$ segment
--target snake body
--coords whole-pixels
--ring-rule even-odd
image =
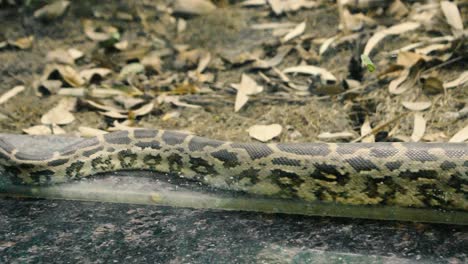
[[[307,201],[320,201],[356,205],[386,205],[412,207],[439,208],[468,211],[468,144],[464,143],[242,143],[215,140],[172,131],[139,129],[138,130],[114,132],[93,138],[83,140],[50,154],[34,155],[19,151],[6,141],[0,139],[0,164],[15,177],[15,181],[24,184],[39,185],[65,182],[78,179],[100,173],[122,170],[150,170],[178,175],[215,188],[277,198],[297,199]]]

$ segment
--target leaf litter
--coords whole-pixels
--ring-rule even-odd
[[[246,140],[250,137],[263,141],[274,139],[300,141],[357,141],[368,142],[393,140],[414,141],[463,140],[467,121],[463,111],[467,106],[466,84],[468,79],[461,63],[465,58],[463,16],[456,2],[442,1],[439,6],[393,1],[377,8],[369,1],[341,1],[339,8],[328,9],[316,1],[298,1],[280,0],[244,1],[238,6],[222,6],[207,0],[191,1],[180,0],[167,4],[137,3],[124,12],[93,11],[94,17],[81,19],[81,41],[74,44],[68,42],[49,47],[41,62],[43,74],[31,82],[23,82],[23,91],[33,87],[39,101],[51,102],[32,123],[44,123],[34,128],[27,125],[19,129],[33,133],[79,133],[86,137],[109,131],[145,127],[157,127],[193,131],[206,136]],[[54,8],[46,4],[33,15],[44,24],[74,19],[74,14],[66,11],[78,3],[57,0]],[[0,53],[22,50],[36,51],[36,36],[24,32],[14,35],[0,36]],[[322,25],[315,17],[321,13],[335,16]],[[9,110],[21,96],[2,99]],[[74,109],[67,108],[62,98],[75,98]],[[135,35],[127,25],[140,26],[141,32]],[[252,129],[259,122],[277,125]],[[294,137],[288,132],[277,127],[294,127]],[[392,17],[391,22],[382,23],[382,16]],[[201,30],[211,33],[203,40]],[[248,16],[248,12],[257,13],[255,20]],[[110,18],[117,12],[119,23]],[[9,88],[21,84],[10,83]],[[229,20],[233,14],[238,20]],[[86,119],[95,120],[87,125]],[[224,37],[218,42],[217,35]],[[444,114],[452,118],[441,118]]]

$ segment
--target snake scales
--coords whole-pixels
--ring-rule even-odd
[[[468,211],[468,144],[464,143],[276,143],[269,144],[224,142],[172,131],[140,129],[140,130],[116,132],[84,140],[49,154],[36,155],[20,152],[4,140],[0,139],[0,164],[15,177],[15,182],[34,185],[58,183],[81,178],[104,172],[141,169],[174,174],[217,188],[244,192],[252,194],[280,198],[296,199],[308,201],[332,201],[343,204],[362,205],[392,205],[410,207],[442,208]]]

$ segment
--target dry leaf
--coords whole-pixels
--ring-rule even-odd
[[[324,41],[320,47],[319,51],[319,55],[323,55],[328,49],[332,44],[338,37],[339,36],[335,36],[330,38],[329,38]]]
[[[458,36],[462,34],[463,34],[463,24],[461,16],[457,6],[456,3],[451,2],[447,1],[442,1],[440,4],[443,12],[448,24],[452,27],[452,31],[454,36]]]
[[[71,57],[75,60],[82,58],[84,55],[84,53],[77,49],[71,48],[67,50],[67,51]]]
[[[239,111],[247,102],[249,98],[248,96],[251,95],[257,94],[263,91],[263,86],[258,85],[252,78],[245,74],[242,74],[241,80],[241,84],[232,84],[230,85],[236,89],[237,89],[237,94],[235,104],[235,112]]]
[[[61,88],[63,89],[59,89],[57,93],[58,95],[69,96],[80,97],[84,97],[86,94],[87,90],[84,88]]]
[[[130,97],[128,96],[120,95],[113,98],[115,101],[121,105],[126,109],[130,109],[134,107],[143,103],[144,103],[144,100],[139,98]]]
[[[78,87],[84,85],[85,81],[75,69],[68,65],[57,65],[56,68],[59,72],[64,81],[68,83],[70,85],[74,87]]]
[[[398,78],[390,82],[389,87],[389,92],[396,95],[404,93],[406,91],[414,86],[416,82],[416,80],[415,76],[411,75],[410,74],[410,69],[405,69],[400,75]]]
[[[61,16],[65,13],[66,10],[70,3],[69,1],[64,1],[58,0],[60,1],[55,1],[47,5],[46,5],[39,9],[34,12],[34,18],[39,19],[46,21],[52,20]]]
[[[110,26],[95,28],[93,24],[93,21],[89,20],[85,20],[82,22],[84,30],[86,36],[92,40],[101,42],[113,39],[117,40],[120,36],[120,35],[117,28]]]
[[[411,141],[414,142],[418,142],[424,135],[426,128],[426,121],[421,113],[417,112],[414,115],[414,123],[413,132],[411,136]]]
[[[427,57],[417,53],[406,51],[402,51],[398,53],[397,61],[396,64],[399,65],[403,66],[407,68],[408,68],[414,65],[421,60],[425,60],[428,58]]]
[[[34,36],[30,36],[26,37],[20,38],[14,41],[10,41],[7,43],[11,46],[21,49],[28,49],[32,47],[32,44],[34,40]]]
[[[144,65],[143,65],[139,63],[131,63],[126,65],[121,69],[121,70],[118,77],[121,80],[123,80],[128,77],[140,73],[144,72],[145,68]]]
[[[267,69],[279,65],[287,54],[291,51],[293,47],[289,45],[283,45],[278,49],[277,53],[273,58],[266,60],[259,59],[255,61],[252,65],[253,68]]]
[[[414,30],[420,27],[420,24],[415,22],[403,22],[405,23],[398,24],[389,28],[376,32],[368,41],[365,46],[363,54],[367,55],[369,56],[375,46],[384,38],[390,35],[393,35],[402,34],[408,31]]]
[[[249,136],[260,141],[265,142],[266,142],[280,135],[282,130],[282,126],[278,124],[273,124],[269,125],[257,125],[251,126],[248,130]]]
[[[257,6],[261,6],[266,5],[267,1],[268,0],[248,0],[244,1],[239,5],[248,7]]]
[[[448,82],[444,82],[443,87],[446,89],[457,87],[462,85],[467,82],[468,82],[468,71],[465,71],[461,73],[459,77],[454,80]]]
[[[426,102],[415,102],[403,101],[402,104],[404,107],[410,110],[415,111],[423,111],[430,108],[432,104],[432,103],[428,101]]]
[[[101,110],[108,112],[113,112],[126,113],[126,111],[124,110],[118,109],[111,106],[109,106],[97,103],[93,101],[89,100],[85,100],[85,101],[88,105],[98,109]]]
[[[344,131],[346,132],[339,132],[335,133],[325,132],[318,135],[318,139],[323,140],[330,140],[343,139],[347,139],[354,138],[355,136],[353,133]]]
[[[91,96],[89,97],[98,98],[107,98],[122,95],[127,95],[127,93],[123,91],[115,89],[109,88],[93,88],[87,93]]]
[[[115,119],[127,119],[128,117],[128,115],[125,115],[120,113],[116,111],[107,111],[105,112],[98,112],[101,114],[108,117]]]
[[[82,126],[81,125],[78,129],[81,137],[94,137],[99,135],[103,135],[108,133],[109,132],[98,129]]]
[[[159,97],[158,95],[157,102],[160,103],[164,102],[166,103],[170,103],[176,106],[182,107],[195,108],[199,108],[202,106],[190,104],[182,102],[180,100],[179,96],[160,95]]]
[[[160,74],[161,70],[161,61],[160,57],[157,52],[151,52],[143,57],[141,61],[141,64],[145,66],[145,67],[153,70]]]
[[[112,72],[112,70],[105,68],[91,68],[93,69],[88,69],[82,70],[79,74],[82,79],[89,83],[94,78],[92,77],[96,78],[97,76],[101,79],[108,75]]]
[[[336,77],[330,72],[326,69],[311,65],[301,65],[299,66],[287,68],[283,70],[283,73],[300,73],[307,74],[316,75],[320,76],[322,83],[328,85],[335,84],[337,81]]]
[[[199,73],[202,73],[206,68],[211,60],[211,54],[208,52],[206,52],[201,55],[201,56],[198,63],[197,70],[195,70]]]
[[[71,123],[75,120],[74,116],[70,111],[75,107],[76,101],[72,101],[69,99],[76,99],[74,98],[63,98],[56,107],[53,108],[41,117],[41,123],[45,125],[57,124],[58,125],[65,125]]]
[[[304,33],[306,27],[306,23],[305,21],[299,24],[292,30],[282,38],[282,42],[284,43],[297,37]]]
[[[21,86],[16,86],[11,89],[0,96],[0,104],[2,104],[6,102],[13,97],[25,90],[25,86],[19,85]]]
[[[415,49],[415,52],[420,54],[427,55],[434,51],[443,51],[448,49],[453,45],[450,43],[446,43],[448,44],[435,44],[429,45],[423,48]],[[424,60],[428,60],[427,56]]]
[[[135,110],[131,111],[135,117],[146,115],[150,113],[153,109],[154,107],[154,103],[148,103]]]
[[[467,125],[453,136],[449,141],[450,142],[463,142],[468,140],[468,125]]]
[[[122,40],[114,44],[114,47],[119,50],[122,51],[126,50],[128,48],[129,44],[127,40]]]
[[[62,134],[66,134],[66,132],[61,128],[57,125],[53,124],[51,128],[51,126],[39,125],[24,129],[23,130],[26,134],[33,135],[50,135],[54,134],[57,135]]]
[[[51,63],[58,63],[72,65],[74,64],[74,59],[70,54],[68,51],[61,49],[56,49],[58,50],[49,51],[47,54],[46,58],[46,62]]]
[[[316,1],[312,0],[267,0],[268,3],[276,15],[280,15],[284,12],[292,11],[296,11],[302,8],[310,8],[315,7],[319,4]]]
[[[370,121],[368,116],[366,116],[366,118],[360,129],[360,133],[363,138],[362,138],[361,142],[370,143],[376,142],[375,141],[375,137],[372,133],[371,135],[372,128],[370,124]]]
[[[215,10],[216,6],[210,1],[206,0],[175,0],[175,2],[173,6],[174,13],[186,14],[191,15],[198,15],[207,14]]]
[[[168,113],[167,113],[162,116],[161,119],[162,121],[166,121],[170,119],[177,118],[179,117],[181,113],[178,111],[173,111]]]

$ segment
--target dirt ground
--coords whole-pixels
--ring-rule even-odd
[[[165,48],[183,44],[209,51],[213,62],[219,61],[221,57],[259,50],[267,57],[273,57],[277,39],[267,30],[253,30],[250,25],[262,22],[306,22],[306,33],[311,39],[332,37],[338,33],[338,13],[335,5],[329,4],[277,16],[264,9],[239,7],[238,3],[218,2],[218,9],[206,15],[182,16],[187,23],[185,31],[177,33],[176,23],[157,8],[164,5],[165,1],[146,1],[130,4],[125,1],[73,1],[64,16],[48,22],[40,22],[32,16],[36,6],[18,6],[0,7],[0,38],[15,39],[30,35],[34,36],[32,47],[25,50],[10,48],[0,50],[0,94],[17,85],[25,85],[27,90],[0,106],[0,132],[19,133],[24,129],[41,123],[41,116],[54,106],[63,97],[58,95],[39,96],[33,84],[42,74],[46,64],[45,59],[48,52],[60,48],[75,48],[85,53],[85,57],[76,63],[76,67],[101,66],[105,64],[92,55],[97,45],[83,33],[82,20],[89,19],[117,27],[122,34],[122,38],[137,47],[146,43],[157,50],[159,44],[155,38],[165,40]],[[199,108],[178,107],[170,104],[158,104],[149,114],[135,120],[133,126],[190,131],[198,135],[225,140],[252,141],[247,131],[249,127],[259,124],[281,124],[284,132],[274,141],[319,142],[318,135],[325,132],[351,132],[355,137],[344,139],[332,139],[332,141],[349,141],[358,137],[365,117],[369,117],[371,127],[375,127],[409,111],[401,106],[402,101],[427,100],[433,103],[431,108],[422,113],[428,124],[424,135],[434,135],[425,141],[445,141],[468,124],[468,118],[446,118],[451,114],[459,112],[468,105],[468,90],[466,86],[449,89],[444,93],[426,94],[418,87],[402,95],[391,95],[388,90],[389,79],[378,79],[377,74],[364,71],[363,89],[354,96],[302,94],[283,90],[261,78],[258,72],[272,73],[271,69],[261,71],[250,68],[249,63],[232,64],[224,62],[220,68],[214,62],[208,66],[207,71],[215,74],[215,82],[194,85],[212,88],[210,93],[180,94],[180,101],[203,106]],[[328,69],[340,80],[347,77],[349,61],[356,53],[356,47],[352,43],[338,46],[321,57],[313,57],[307,62]],[[61,127],[68,133],[76,132],[79,126],[84,126],[106,130],[114,120],[98,114],[96,110],[79,104],[74,113],[76,121]],[[234,113],[235,91],[229,85],[240,82],[242,73],[247,73],[265,88],[264,92],[252,97],[240,111]],[[397,140],[411,135],[413,130],[413,116],[408,114],[379,132],[376,140]],[[378,47],[379,53],[372,57],[380,72],[384,69],[385,57],[382,53],[411,43],[415,35],[409,33],[385,39]],[[173,72],[182,75],[195,67],[177,65],[177,51],[162,59],[162,72]],[[437,69],[438,76],[445,80],[455,79],[467,66],[467,62],[459,61]],[[293,50],[278,67],[280,69],[300,64],[301,58],[297,50]],[[147,87],[140,96],[150,101],[155,99],[154,87]],[[319,46],[310,41],[297,44],[308,50],[318,50]],[[117,74],[124,65],[121,61],[108,64]],[[175,80],[170,86],[163,88],[164,93],[173,90],[183,81]],[[168,119],[162,118],[165,114],[178,110],[180,116]],[[117,16],[118,11],[131,15],[131,19],[122,19]],[[468,7],[460,5],[462,17],[467,18]],[[387,137],[388,132],[393,129],[394,138]]]

